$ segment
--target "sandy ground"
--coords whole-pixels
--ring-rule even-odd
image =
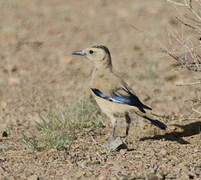
[[[185,30],[175,20],[175,16],[183,14],[165,1],[153,0],[136,0],[132,1],[126,0],[99,0],[93,1],[69,0],[65,1],[43,0],[30,1],[26,0],[9,0],[0,2],[0,108],[0,131],[2,135],[0,139],[0,179],[28,179],[32,180],[53,179],[98,179],[102,180],[113,179],[129,180],[133,179],[201,179],[201,136],[200,132],[201,122],[197,115],[191,108],[192,103],[188,99],[200,98],[200,86],[175,86],[177,82],[188,82],[199,78],[199,73],[191,72],[185,70],[179,71],[174,70],[174,60],[160,52],[160,48],[174,46],[174,41],[170,41],[170,33],[181,35],[180,31],[189,37],[198,38],[189,29]],[[108,152],[103,145],[106,141],[107,137],[110,132],[109,121],[105,120],[107,127],[103,129],[87,130],[82,132],[74,144],[70,152],[58,151],[54,149],[38,152],[33,151],[25,147],[21,142],[23,134],[33,134],[36,122],[40,121],[36,112],[40,110],[47,110],[50,105],[62,101],[78,100],[80,97],[89,96],[89,89],[88,84],[92,68],[88,61],[78,57],[72,57],[70,53],[74,50],[78,50],[95,44],[103,44],[110,48],[112,55],[114,67],[128,81],[139,96],[158,113],[165,116],[162,120],[168,124],[177,124],[177,126],[170,126],[167,132],[157,131],[151,126],[144,128],[143,124],[133,123],[130,134],[128,138],[129,150],[122,150],[118,152]],[[3,137],[3,132],[6,128],[9,132],[8,137]],[[118,133],[122,133],[123,127],[118,127]]]

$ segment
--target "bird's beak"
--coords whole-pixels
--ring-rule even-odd
[[[86,52],[82,50],[78,51],[74,51],[73,50],[72,55],[76,55],[85,56],[86,54]]]

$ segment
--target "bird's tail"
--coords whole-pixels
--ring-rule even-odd
[[[144,110],[145,109],[152,110],[152,108],[144,104],[143,105]]]
[[[161,129],[165,130],[167,127],[167,125],[160,121],[155,119],[152,119],[146,116],[144,116],[142,117],[149,121],[154,125]]]
[[[167,125],[160,121],[156,119],[151,118],[147,116],[144,114],[143,114],[136,112],[136,114],[142,117],[150,122],[150,123],[163,130],[166,130],[167,126]]]

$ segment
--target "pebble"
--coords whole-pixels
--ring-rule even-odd
[[[0,144],[0,151],[7,151],[9,148],[9,146],[4,144]]]

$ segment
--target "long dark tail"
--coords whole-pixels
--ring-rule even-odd
[[[146,111],[147,109],[150,110],[152,110],[152,108],[140,102],[137,107],[138,107],[138,108],[141,112],[146,113],[145,109]]]
[[[152,110],[152,108],[144,104],[143,105],[144,110],[145,109]]]
[[[149,121],[154,125],[161,129],[165,130],[167,127],[167,125],[162,122],[158,120],[152,119],[146,116],[141,116],[144,118]]]

